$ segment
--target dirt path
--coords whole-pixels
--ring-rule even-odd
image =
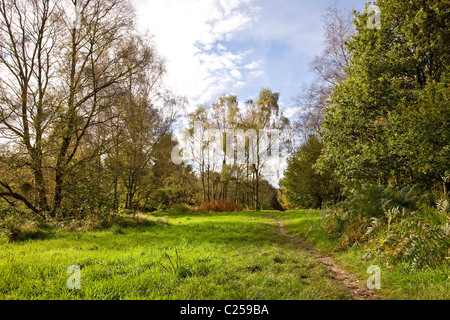
[[[350,292],[355,300],[371,300],[382,299],[382,297],[378,295],[373,291],[368,289],[365,282],[361,282],[355,275],[346,271],[338,266],[334,261],[332,257],[323,254],[319,252],[311,246],[304,241],[288,233],[284,226],[283,222],[277,219],[279,226],[280,231],[303,249],[309,252],[314,257],[321,262],[329,269],[332,274],[332,278],[337,281]]]

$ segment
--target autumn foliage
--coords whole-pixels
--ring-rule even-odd
[[[203,203],[198,208],[197,206],[196,211],[203,212],[229,212],[242,211],[243,209],[242,205],[238,202],[236,202],[233,200],[226,199],[222,199],[220,200],[215,200]]]

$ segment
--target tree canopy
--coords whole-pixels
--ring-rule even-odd
[[[448,101],[449,91],[449,59],[448,6],[445,2],[428,0],[410,2],[386,0],[377,3],[382,13],[380,30],[367,28],[368,13],[355,13],[356,34],[346,43],[350,53],[349,65],[346,71],[348,77],[334,88],[330,102],[330,107],[326,109],[321,134],[325,146],[319,164],[323,171],[332,166],[340,181],[349,187],[362,182],[401,184],[423,183],[430,185],[437,183],[449,183],[450,143],[450,105]]]

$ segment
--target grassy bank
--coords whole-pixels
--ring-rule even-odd
[[[403,264],[391,265],[386,261],[374,260],[367,260],[363,259],[366,251],[363,246],[354,247],[347,250],[333,253],[336,262],[347,270],[356,274],[362,281],[366,281],[370,275],[366,273],[368,267],[375,264],[381,268],[381,287],[380,294],[389,299],[450,299],[450,266],[443,266],[432,269],[428,268],[416,270],[412,270],[411,266],[405,263]],[[284,222],[286,229],[292,234],[304,239],[322,253],[331,254],[333,250],[338,242],[336,239],[332,239],[324,229],[324,222],[322,218],[325,212],[301,210],[299,211],[290,211],[279,215],[280,219]]]
[[[0,245],[0,299],[225,299],[350,299],[349,294],[331,279],[329,271],[306,252],[302,251],[278,230],[278,225],[269,212],[255,213],[242,212],[238,213],[192,214],[179,214],[163,213],[154,215],[154,224],[134,227],[118,227],[97,231],[72,231],[56,229],[46,233],[38,239],[8,243],[3,236]],[[66,287],[68,277],[67,268],[72,265],[78,265],[81,269],[81,290],[71,290]],[[294,213],[285,218],[294,223]]]

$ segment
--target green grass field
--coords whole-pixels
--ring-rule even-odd
[[[414,300],[418,299],[433,300],[437,299],[442,300],[450,300],[450,266],[443,266],[433,269],[429,269],[412,270],[410,266],[406,264],[396,265],[391,265],[385,261],[378,261],[376,260],[366,261],[362,258],[366,252],[364,247],[356,247],[340,252],[334,253],[334,260],[342,267],[348,271],[355,273],[363,282],[370,276],[366,272],[368,267],[375,264],[381,268],[381,289],[379,293],[383,295],[386,299],[391,299]],[[321,220],[321,213],[317,211],[311,211],[304,210],[300,211],[292,211],[282,214],[281,216],[286,228],[291,234],[304,239],[311,244],[319,251],[326,254],[331,254],[338,241],[329,238],[328,232],[324,231],[324,226]]]
[[[3,238],[0,244],[0,299],[194,299],[278,300],[327,299],[350,299],[349,294],[337,283],[330,279],[330,273],[325,267],[279,232],[277,222],[271,218],[272,212],[252,213],[241,212],[230,214],[174,214],[166,213],[156,214],[156,219],[167,215],[168,219],[150,226],[110,229],[92,232],[75,232],[56,230],[49,232],[41,239],[10,243]],[[67,268],[72,265],[78,265],[81,269],[81,290],[69,290],[66,285],[68,277]]]
[[[186,214],[164,213],[154,214],[152,225],[125,228],[115,227],[100,231],[87,231],[75,232],[56,229],[49,230],[39,239],[8,243],[4,236],[0,241],[0,299],[92,299],[211,300],[272,300],[351,299],[349,293],[338,283],[331,278],[330,270],[280,232],[276,218],[281,219],[291,234],[304,239],[323,253],[330,254],[336,244],[322,228],[318,211],[292,211],[284,213],[271,212],[251,213],[192,213]],[[390,266],[384,261],[365,261],[361,259],[364,254],[364,248],[353,248],[334,255],[335,261],[345,269],[356,274],[363,282],[368,278],[367,267],[374,264],[382,268],[382,288],[380,292],[386,299],[450,299],[450,267],[413,271],[406,266]],[[81,290],[71,290],[67,289],[67,268],[72,265],[81,267]]]

